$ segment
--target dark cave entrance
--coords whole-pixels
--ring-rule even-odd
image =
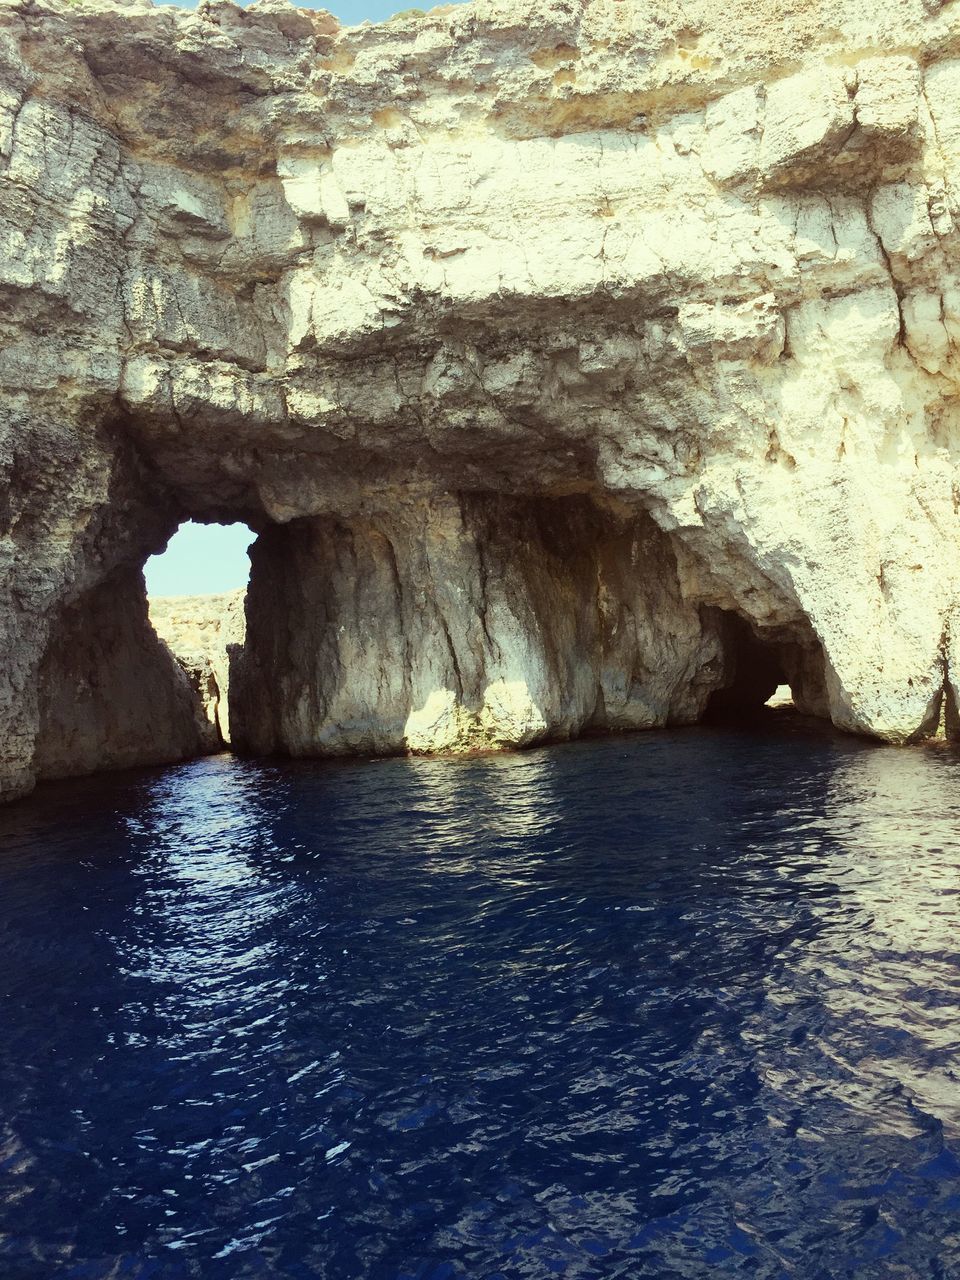
[[[727,685],[711,694],[705,718],[709,720],[744,718],[757,715],[780,686],[789,683],[782,657],[776,645],[761,639],[746,620],[736,614],[726,613],[722,621],[729,677]]]
[[[802,711],[816,715],[827,714],[823,684],[823,658],[821,646],[812,635],[797,635],[792,630],[761,633],[741,615],[725,610],[714,610],[714,617],[723,638],[727,676],[724,685],[711,694],[704,716],[706,723],[754,721],[769,714],[772,709]]]

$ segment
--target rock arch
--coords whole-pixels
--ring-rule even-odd
[[[247,645],[239,661],[237,721],[249,750],[394,750],[505,742],[698,717],[729,662],[713,609],[738,614],[757,634],[794,647],[807,703],[843,728],[899,743],[952,729],[958,584],[958,423],[960,64],[947,57],[960,17],[917,0],[837,1],[827,28],[819,6],[759,4],[748,27],[703,18],[696,61],[679,56],[686,6],[488,1],[346,30],[328,15],[265,0],[244,9],[214,0],[195,10],[39,0],[0,16],[0,792],[24,793],[49,755],[40,721],[53,724],[50,689],[71,678],[65,637],[115,628],[114,663],[147,662],[136,572],[182,518],[246,520],[261,531]]]

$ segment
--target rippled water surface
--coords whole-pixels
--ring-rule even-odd
[[[960,930],[960,760],[948,751],[882,749],[835,737],[778,731],[657,733],[462,762],[401,760],[344,766],[248,764],[224,756],[169,770],[53,786],[0,815],[0,1270],[2,1280],[271,1277],[400,1280],[575,1277],[948,1277],[960,1275]]]

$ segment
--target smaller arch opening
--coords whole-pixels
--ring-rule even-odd
[[[716,609],[709,614],[723,646],[724,683],[711,694],[703,719],[709,722],[761,722],[773,724],[779,716],[795,713],[799,716],[830,720],[830,710],[823,648],[811,628],[802,622],[760,631],[743,616],[732,611]]]
[[[164,551],[147,559],[144,571],[151,624],[187,677],[203,708],[205,748],[213,752],[231,746],[229,714],[229,649],[244,643],[245,623],[244,605],[250,570],[249,548],[257,535],[244,523],[204,523],[189,521],[181,524]]]
[[[747,620],[737,614],[722,611],[718,620],[724,646],[726,674],[724,685],[712,693],[706,709],[705,720],[712,722],[751,719],[762,713],[771,699],[785,686],[789,689],[789,677],[781,646],[774,641],[761,638]]]
[[[766,707],[778,710],[795,709],[795,703],[793,691],[789,683],[785,683],[778,686],[765,703]]]

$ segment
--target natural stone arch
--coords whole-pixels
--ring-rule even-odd
[[[597,556],[614,526],[651,521],[674,563],[680,609],[726,609],[825,658],[812,702],[841,727],[899,743],[952,727],[955,699],[960,422],[958,411],[960,140],[956,11],[909,0],[837,0],[825,26],[820,5],[754,5],[750,28],[704,16],[695,61],[679,57],[689,8],[681,3],[519,5],[487,0],[375,27],[339,30],[333,18],[268,0],[244,10],[219,0],[196,10],[40,0],[0,13],[0,461],[5,489],[0,507],[0,790],[13,795],[30,787],[38,714],[37,677],[54,628],[115,576],[133,573],[182,516],[243,515],[281,541],[323,529],[325,547],[364,547],[372,563],[415,544],[416,505],[488,504],[545,546],[541,504],[587,502],[608,533],[588,536],[573,558]],[[570,677],[552,640],[534,666],[552,675],[532,702],[560,735],[591,724],[587,689],[620,687]],[[440,705],[411,676],[399,675],[427,722]],[[475,577],[476,528],[457,572],[469,596]],[[545,550],[558,601],[579,595]],[[465,696],[467,718],[483,720],[483,690]],[[500,546],[498,560],[525,581],[514,550]],[[568,633],[590,653],[582,618]],[[290,724],[264,735],[291,745]]]
[[[247,598],[247,640],[230,654],[230,713],[234,748],[256,754],[326,755],[485,750],[606,732],[695,723],[718,693],[737,682],[737,639],[749,626],[687,597],[670,540],[646,514],[582,497],[526,499],[487,493],[434,494],[428,499],[395,498],[385,511],[261,525]],[[39,712],[31,766],[37,779],[187,758],[224,745],[203,716],[203,693],[189,659],[178,666],[149,623],[142,570],[142,543],[132,539],[123,552],[134,562],[107,569],[102,580],[69,598],[55,619],[38,667]]]

